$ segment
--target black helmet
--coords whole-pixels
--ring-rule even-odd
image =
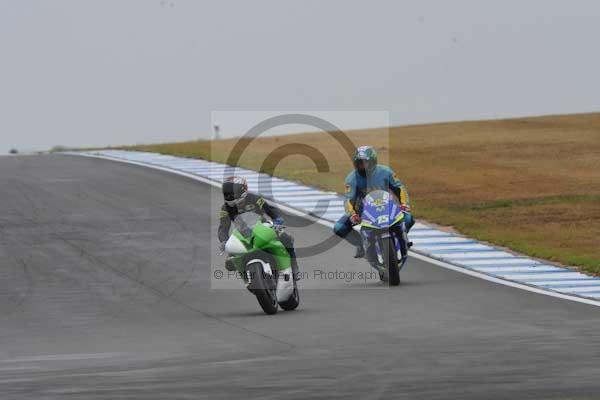
[[[237,176],[230,176],[225,179],[222,185],[222,190],[225,202],[228,206],[232,207],[240,204],[245,198],[247,194],[248,188],[247,180],[243,177]]]

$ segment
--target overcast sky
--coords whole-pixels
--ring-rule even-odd
[[[179,140],[210,136],[212,110],[380,110],[389,112],[391,124],[398,124],[600,110],[600,55],[597,50],[600,33],[600,2],[567,0],[338,1],[108,0],[0,0],[0,152],[13,147],[42,149],[57,145],[109,145]],[[226,134],[237,132],[235,119],[219,121]],[[374,121],[349,119],[343,127],[372,125]]]

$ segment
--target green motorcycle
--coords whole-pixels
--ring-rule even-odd
[[[261,215],[251,212],[246,212],[236,216],[233,222],[233,230],[225,245],[225,252],[227,253],[226,268],[231,271],[237,271],[246,284],[247,289],[255,295],[261,307],[265,313],[271,315],[277,313],[279,307],[285,310],[293,310],[297,308],[300,300],[297,285],[293,278],[290,255],[283,244],[279,241],[275,227],[272,222],[264,219]]]

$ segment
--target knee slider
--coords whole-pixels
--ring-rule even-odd
[[[335,234],[341,237],[345,237],[347,234],[345,227],[345,225],[338,222],[336,222],[333,229]]]

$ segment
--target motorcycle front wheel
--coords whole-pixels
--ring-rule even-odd
[[[247,271],[249,271],[251,276],[251,280],[249,288],[256,297],[259,304],[265,313],[269,315],[276,314],[279,306],[277,300],[275,278],[274,276],[269,277],[264,271],[262,266],[258,261],[247,265]]]
[[[384,263],[385,267],[387,271],[388,282],[389,286],[398,286],[400,282],[397,252],[394,241],[394,238],[391,236],[382,239],[382,248]]]

